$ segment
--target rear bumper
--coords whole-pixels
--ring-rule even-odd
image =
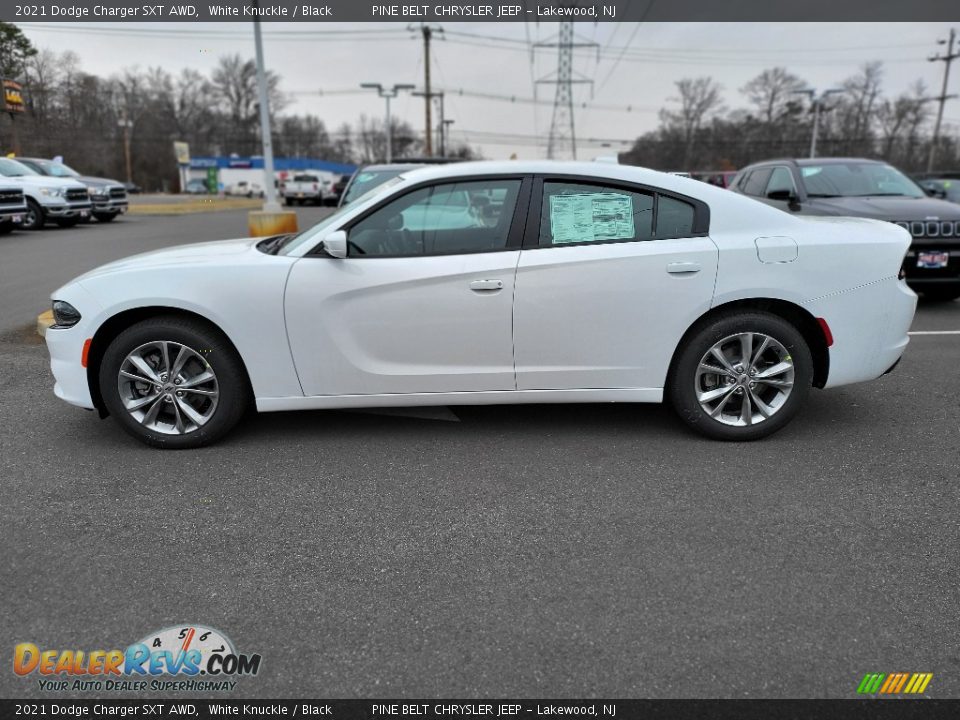
[[[903,354],[909,341],[909,331],[917,305],[917,295],[905,283],[893,277],[864,286],[809,302],[805,306],[814,316],[824,318],[831,329],[834,341],[830,349],[830,370],[825,387],[832,387],[875,379],[892,370]]]

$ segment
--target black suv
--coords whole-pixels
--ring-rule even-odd
[[[904,268],[908,285],[933,300],[952,300],[960,297],[960,206],[943,200],[930,198],[919,185],[895,168],[883,162],[857,158],[771,159],[741,169],[730,185],[731,190],[749,196],[790,213],[805,215],[859,217],[890,221],[908,230],[914,239],[906,258]]]

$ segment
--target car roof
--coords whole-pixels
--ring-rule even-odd
[[[358,168],[356,172],[369,171],[378,171],[397,170],[414,169],[424,167],[424,163],[392,163],[388,164],[365,165]]]
[[[759,161],[752,163],[744,169],[752,168],[756,166],[783,164],[793,164],[801,167],[805,166],[855,163],[862,164],[885,164],[884,161],[875,159],[852,157],[819,157],[817,158],[776,158]]]

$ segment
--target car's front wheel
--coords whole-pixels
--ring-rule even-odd
[[[813,364],[810,350],[801,333],[791,324],[778,316],[761,312],[740,312],[717,317],[695,330],[680,351],[672,369],[667,390],[669,400],[681,418],[698,432],[715,439],[737,441],[755,440],[776,432],[790,421],[803,403],[812,384]]]
[[[26,198],[27,210],[23,220],[22,227],[28,230],[38,230],[42,229],[45,223],[45,215],[41,206],[31,198]]]
[[[223,436],[239,421],[249,404],[250,390],[242,363],[230,343],[219,331],[199,321],[177,317],[161,317],[137,323],[120,333],[108,346],[99,369],[100,393],[107,410],[129,434],[152,446],[175,449],[199,447],[214,442]]]
[[[960,287],[952,284],[945,287],[925,289],[921,291],[926,299],[935,302],[949,302],[960,298]]]
[[[116,217],[118,213],[93,213],[93,217],[94,217],[100,222],[109,222],[113,221]]]

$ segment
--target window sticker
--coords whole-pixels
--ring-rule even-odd
[[[635,234],[632,197],[624,194],[607,192],[561,195],[551,195],[550,200],[550,218],[552,239],[555,244],[606,240],[633,239]]]

